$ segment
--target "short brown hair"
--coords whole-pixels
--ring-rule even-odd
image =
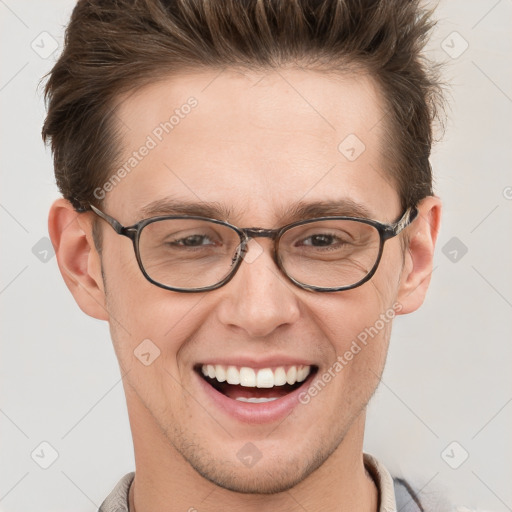
[[[432,126],[443,100],[437,67],[425,59],[422,53],[430,30],[434,24],[428,11],[416,0],[171,0],[80,0],[74,8],[66,33],[64,50],[49,75],[45,90],[48,111],[42,132],[43,140],[51,143],[57,184],[62,194],[78,211],[100,202],[94,195],[94,190],[106,182],[116,167],[121,147],[120,138],[116,132],[115,105],[120,96],[177,72],[190,69],[235,67],[249,69],[265,69],[297,63],[308,69],[342,73],[348,69],[359,69],[369,73],[377,83],[384,99],[385,139],[383,143],[389,176],[394,180],[404,208],[433,193],[431,167],[429,161],[432,142]]]

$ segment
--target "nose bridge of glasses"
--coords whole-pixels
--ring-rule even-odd
[[[242,231],[246,238],[247,244],[251,238],[268,238],[275,242],[279,229],[267,229],[254,227],[252,228],[243,228]]]
[[[255,238],[260,237],[269,238],[275,240],[277,236],[279,230],[277,229],[252,228],[245,228],[241,229],[248,238]]]
[[[249,250],[249,244],[251,239],[262,238],[269,238],[271,241],[271,245],[273,246],[271,250],[274,261],[276,257],[275,250],[275,242],[279,229],[270,229],[258,228],[254,227],[252,228],[245,228],[241,229],[245,236],[245,240],[242,244],[242,252],[245,253],[244,259],[250,262],[262,252],[262,247],[254,240],[256,246],[253,256],[247,259],[247,253]]]

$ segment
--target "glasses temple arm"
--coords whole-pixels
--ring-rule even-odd
[[[114,230],[119,234],[125,234],[125,229],[117,220],[105,213],[100,210],[93,205],[90,205],[91,210],[100,217],[108,223],[109,223]]]
[[[394,235],[397,235],[410,224],[414,221],[418,214],[418,209],[414,206],[410,206],[404,213],[401,219],[399,220],[392,226]]]

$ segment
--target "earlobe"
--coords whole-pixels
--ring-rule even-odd
[[[59,268],[66,284],[73,295],[79,307],[87,314],[97,319],[108,320],[109,316],[105,304],[105,297],[101,272],[101,263],[99,255],[94,246],[92,235],[92,229],[91,220],[87,213],[77,213],[69,201],[62,198],[57,200],[52,204],[49,214],[48,225],[50,237],[54,248]]]
[[[419,216],[409,227],[409,244],[406,250],[405,259],[397,300],[402,306],[400,314],[410,313],[418,309],[424,301],[430,281],[433,267],[433,259],[436,240],[440,226],[441,212],[441,202],[439,198],[434,196],[428,196],[422,200],[418,206]]]

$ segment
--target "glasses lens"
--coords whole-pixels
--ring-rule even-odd
[[[226,226],[212,222],[194,219],[166,219],[153,222],[145,226],[140,233],[139,246],[139,252],[142,264],[147,274],[152,280],[168,287],[188,289],[200,288],[212,286],[223,280],[229,273],[231,269],[240,244],[240,239],[236,231]]]
[[[312,222],[291,228],[284,233],[279,244],[279,252],[282,266],[290,277],[304,284],[324,288],[336,288],[354,285],[363,279],[371,272],[377,261],[380,249],[380,234],[376,228],[363,222],[347,220],[328,220]]]

